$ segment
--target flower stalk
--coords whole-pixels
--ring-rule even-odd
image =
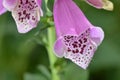
[[[52,78],[51,80],[60,80],[58,73],[58,70],[56,69],[54,65],[57,59],[55,55],[54,56],[53,48],[54,42],[56,38],[55,37],[55,31],[54,27],[49,27],[48,30],[48,46],[47,47],[49,60],[50,62],[50,66]]]
[[[51,23],[49,28],[48,26],[47,33],[48,40],[47,44],[49,45],[46,46],[48,53],[49,60],[51,73],[51,80],[60,80],[60,76],[59,78],[57,67],[56,69],[54,65],[56,63],[57,59],[57,58],[54,54],[53,48],[55,40],[56,40],[56,39],[55,35],[56,37],[55,32],[55,28],[53,26],[55,25],[52,24],[51,26]],[[51,13],[52,14],[52,13],[48,8],[47,6],[48,0],[45,0],[46,7],[47,13]],[[50,23],[51,21],[51,20],[49,17],[47,22]],[[53,15],[51,15],[51,16],[52,16]]]

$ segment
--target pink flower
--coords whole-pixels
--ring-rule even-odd
[[[41,8],[41,0],[0,0],[0,15],[4,13],[7,10],[11,12],[14,19],[17,25],[18,32],[21,33],[25,33],[36,27],[38,22],[40,21],[40,16],[44,15],[43,14]]]
[[[54,18],[56,31],[57,35],[57,39],[54,46],[55,55],[59,57],[64,57],[69,59],[76,64],[84,69],[86,69],[88,66],[94,54],[94,53],[99,45],[100,45],[103,40],[104,36],[104,32],[103,31],[100,27],[96,27],[94,26],[90,23],[82,12],[76,4],[71,0],[56,0],[54,6]]]
[[[92,6],[93,6],[99,9],[103,9],[101,8],[108,10],[113,10],[113,3],[111,1],[107,0],[86,0],[86,2]]]

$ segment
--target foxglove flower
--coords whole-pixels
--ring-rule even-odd
[[[0,0],[0,14],[4,13],[6,10],[6,9],[11,12],[14,19],[17,25],[18,32],[23,33],[25,33],[36,27],[38,22],[40,21],[40,16],[44,15],[43,14],[41,8],[41,0]]]
[[[104,33],[102,29],[100,27],[96,27],[94,26],[90,23],[82,12],[76,4],[71,0],[56,0],[54,6],[54,18],[56,31],[57,35],[57,39],[54,46],[55,55],[59,57],[64,57],[71,60],[72,62],[76,63],[76,64],[84,69],[86,69],[90,62],[97,48],[101,43],[104,37]]]
[[[103,9],[102,8],[106,10],[111,10],[109,11],[113,10],[113,3],[111,1],[107,0],[85,0],[86,2],[92,6],[93,6],[99,9]]]

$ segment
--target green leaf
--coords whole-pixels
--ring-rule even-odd
[[[51,12],[53,12],[53,10],[54,0],[48,0],[48,1],[47,5]]]
[[[39,65],[38,68],[41,74],[45,76],[46,78],[50,80],[51,79],[51,75],[47,68],[45,66],[41,65]]]

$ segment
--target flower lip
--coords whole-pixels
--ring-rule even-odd
[[[90,35],[91,39],[95,42],[98,47],[102,42],[104,38],[104,31],[99,27],[91,27],[91,31]]]
[[[11,11],[12,13],[12,15],[17,25],[18,31],[20,33],[26,33],[30,31],[31,30],[36,27],[40,19],[41,18],[39,17],[43,15],[41,8],[37,3],[36,0],[26,0],[22,1],[24,0],[19,0],[19,2],[18,2],[16,7]]]
[[[58,38],[58,39],[55,43],[54,49],[55,53],[58,57],[64,57],[69,59],[75,63],[79,66],[83,68],[84,69],[86,69],[92,58],[94,53],[97,48],[96,44],[93,42],[89,36],[90,36],[90,29],[87,30],[83,33],[79,35],[77,35],[67,34],[62,37]]]
[[[57,57],[64,57],[64,56],[65,51],[64,53],[65,49],[64,41],[63,40],[66,35],[65,35],[58,37],[59,38],[55,41],[54,48],[54,52]],[[66,34],[69,35],[77,36],[77,34]]]
[[[57,39],[54,45],[54,50],[53,50],[56,56],[62,58],[64,55],[64,47],[62,39],[62,37],[58,39]]]

